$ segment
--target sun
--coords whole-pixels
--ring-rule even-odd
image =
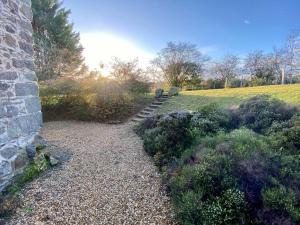
[[[105,65],[109,65],[113,57],[117,57],[123,60],[130,60],[138,58],[141,67],[146,67],[155,55],[152,53],[143,49],[133,42],[125,39],[113,34],[104,32],[92,32],[88,33],[81,33],[81,43],[84,47],[83,56],[84,54],[86,64],[88,65],[90,69],[94,69],[99,68],[99,64],[102,63]],[[108,73],[107,68],[105,73]]]

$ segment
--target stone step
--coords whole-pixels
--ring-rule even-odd
[[[144,118],[138,118],[136,117],[131,120],[134,122],[140,122],[144,120]]]
[[[162,102],[154,101],[156,102],[152,102],[152,105],[162,105],[164,103]]]
[[[143,110],[143,111],[140,112],[140,114],[147,115],[151,115],[153,113],[148,111]]]
[[[155,110],[152,108],[146,107],[148,108],[146,108],[142,111],[150,112],[154,112]]]
[[[167,94],[169,93],[165,93],[160,97],[155,99],[149,106],[145,108],[131,120],[135,122],[140,122],[144,120],[144,119],[153,115],[154,111],[158,108],[166,101],[171,97]]]
[[[136,115],[136,117],[141,118],[146,118],[148,116],[140,113]]]
[[[148,107],[151,108],[155,109],[159,107],[161,105],[154,105],[152,104]]]
[[[163,102],[169,99],[167,98],[159,98],[157,99],[156,100],[156,101]]]

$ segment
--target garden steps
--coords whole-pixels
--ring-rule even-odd
[[[148,106],[138,113],[132,120],[132,121],[136,122],[140,122],[144,120],[144,119],[153,115],[156,110],[157,109],[166,101],[171,97],[166,93],[161,96],[162,97],[157,98]]]
[[[149,112],[153,112],[155,110],[152,108],[147,107],[142,111]]]
[[[131,120],[134,122],[140,122],[144,120],[146,118],[141,118],[135,117],[135,118]]]
[[[154,109],[156,109],[160,107],[160,105],[150,105],[149,108]]]
[[[162,105],[164,103],[162,102],[156,101],[151,104],[153,105]]]
[[[151,114],[151,112],[152,114],[154,110],[152,111],[144,111],[144,110],[140,112],[140,114],[147,115]]]

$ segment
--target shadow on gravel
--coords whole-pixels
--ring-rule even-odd
[[[42,151],[47,152],[49,152],[51,156],[58,160],[60,162],[55,166],[51,167],[45,171],[40,174],[41,175],[37,177],[30,181],[21,188],[21,190],[16,192],[12,193],[8,191],[4,191],[3,193],[0,193],[0,225],[4,225],[9,222],[11,216],[15,213],[17,208],[21,206],[22,204],[20,200],[20,195],[27,189],[29,184],[35,180],[38,179],[47,179],[52,176],[54,170],[55,171],[62,170],[64,169],[64,165],[69,162],[73,155],[71,151],[65,148],[61,148],[50,142],[47,142],[47,147]]]

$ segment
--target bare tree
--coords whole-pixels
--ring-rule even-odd
[[[281,83],[282,85],[285,84],[285,77],[287,68],[287,64],[286,51],[284,48],[280,49],[274,48],[272,55],[272,62],[277,84]]]
[[[290,82],[292,82],[293,76],[295,74],[299,72],[300,68],[300,31],[294,31],[292,32],[291,32],[287,39],[285,49],[284,47],[285,53],[285,72],[289,77]]]
[[[216,76],[224,82],[224,86],[225,88],[229,86],[228,85],[231,79],[236,77],[238,73],[238,69],[239,61],[238,57],[237,57],[233,55],[227,55],[220,61],[215,63],[215,64],[212,69]]]
[[[203,70],[204,63],[209,59],[205,56],[197,49],[196,45],[188,43],[182,42],[177,43],[169,42],[166,48],[162,49],[158,54],[157,58],[153,60],[153,65],[159,68],[162,72],[165,78],[170,85],[174,86],[181,87],[192,78],[200,78],[202,74]]]
[[[245,60],[244,68],[250,76],[252,80],[253,81],[258,82],[256,83],[260,85],[273,84],[276,79],[278,71],[278,67],[277,62],[279,60],[277,54],[275,58],[274,54],[265,54],[261,51],[255,51],[250,53],[249,53]]]
[[[120,82],[123,82],[131,80],[137,80],[141,79],[143,73],[142,69],[138,67],[138,59],[135,59],[131,61],[123,61],[120,59],[116,57],[115,56],[111,65],[111,69],[110,76],[114,78]]]

